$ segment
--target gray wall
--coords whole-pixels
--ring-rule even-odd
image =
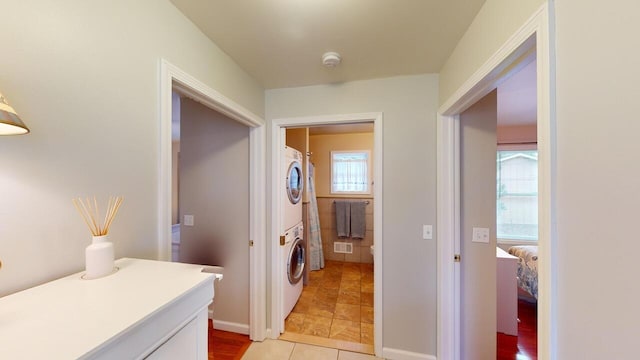
[[[425,354],[436,355],[436,240],[422,240],[422,224],[436,224],[436,123],[438,75],[421,75],[352,82],[338,84],[271,90],[266,91],[266,121],[286,117],[369,112],[384,112],[383,137],[383,235],[383,324],[376,324],[383,327],[383,347]]]
[[[182,98],[181,105],[181,155],[179,191],[181,215],[194,215],[194,226],[186,226],[181,220],[180,262],[224,266],[224,279],[216,286],[214,319],[247,325],[249,320],[249,128],[190,99]]]
[[[497,96],[494,90],[460,115],[460,132],[461,148],[460,152],[461,232],[460,236],[461,256],[461,359],[496,359],[496,353],[496,192],[496,154]],[[490,228],[490,240],[489,244],[472,242],[472,227]]]

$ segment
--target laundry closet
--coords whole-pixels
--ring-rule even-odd
[[[286,129],[286,146],[299,151],[302,156],[301,165],[304,180],[301,202],[304,255],[303,290],[291,311],[283,314],[286,318],[284,337],[299,341],[298,335],[332,339],[373,348],[373,210],[374,206],[373,187],[373,123],[363,123]]]

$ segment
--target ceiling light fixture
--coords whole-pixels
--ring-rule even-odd
[[[326,52],[322,57],[322,61],[323,65],[329,68],[331,68],[335,67],[341,63],[341,55],[336,52]]]

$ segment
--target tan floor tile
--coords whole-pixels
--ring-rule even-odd
[[[324,288],[327,289],[339,289],[340,287],[341,279],[339,278],[325,278],[321,281],[319,290],[320,289]]]
[[[343,290],[341,287],[337,301],[338,304],[342,303],[343,304],[359,305],[361,302],[360,296],[361,292],[357,290],[353,291],[347,290]]]
[[[361,275],[359,271],[344,271],[342,275],[342,280],[345,281],[349,281],[358,280],[358,282],[361,278]]]
[[[310,271],[309,273],[309,277],[310,281],[313,281],[318,280],[323,278],[324,272],[322,271]]]
[[[369,306],[366,306],[362,305],[361,308],[360,312],[361,318],[360,322],[372,324],[374,323],[374,311],[373,307]]]
[[[298,343],[295,346],[291,355],[290,360],[337,360],[338,356],[338,350],[336,349]]]
[[[359,305],[342,304],[338,303],[335,308],[334,319],[347,320],[356,322],[360,322],[361,316],[361,306]]]
[[[342,269],[344,264],[342,262],[330,260],[325,260],[325,270],[336,268]]]
[[[268,339],[262,342],[252,342],[242,358],[242,360],[276,360],[289,359],[290,356],[294,348],[295,344],[290,342],[284,341]]]
[[[312,301],[316,296],[317,291],[312,290],[314,289],[308,289],[310,290],[304,289],[299,299],[301,300],[305,300]]]
[[[373,264],[367,263],[361,263],[360,266],[361,273],[364,275],[365,274],[373,274]]]
[[[373,293],[374,291],[374,287],[373,283],[362,282],[361,285],[361,292],[366,293]]]
[[[302,333],[304,334],[323,337],[329,337],[332,322],[331,318],[316,316],[309,314],[305,316]]]
[[[373,345],[374,343],[374,326],[373,324],[361,323],[361,343],[366,344]]]
[[[307,314],[331,319],[334,316],[336,303],[332,302],[314,301],[312,305],[308,308]]]
[[[374,275],[372,274],[367,273],[361,275],[361,281],[364,283],[368,283],[373,284],[374,282]]]
[[[361,332],[360,328],[360,324],[361,323],[347,320],[337,320],[333,320],[329,337],[332,339],[336,339],[354,342],[360,342]]]
[[[343,280],[340,285],[340,289],[342,290],[351,291],[360,291],[361,289],[361,284],[359,280]]]
[[[303,299],[301,297],[295,305],[292,311],[292,313],[299,313],[304,314],[308,313],[310,308],[313,303],[313,300]]]
[[[360,300],[361,298],[361,303],[362,305],[373,306],[374,304],[374,294],[371,292],[363,292],[359,295],[361,295]]]
[[[314,301],[329,302],[336,302],[339,294],[339,288],[320,288],[316,294],[314,298]]]
[[[298,333],[302,333],[303,329],[304,321],[306,315],[305,314],[297,313],[292,312],[286,319],[285,322],[285,331],[293,332]]]
[[[360,263],[349,262],[345,262],[343,265],[344,271],[354,270],[359,272],[360,270]]]

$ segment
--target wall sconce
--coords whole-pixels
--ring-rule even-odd
[[[13,135],[26,134],[30,131],[27,127],[21,120],[14,109],[9,105],[5,97],[0,93],[0,135]]]
[[[10,106],[4,96],[0,92],[0,135],[12,135],[27,134],[30,130],[26,126],[21,120],[14,109]],[[2,268],[2,263],[0,260],[0,268]]]

